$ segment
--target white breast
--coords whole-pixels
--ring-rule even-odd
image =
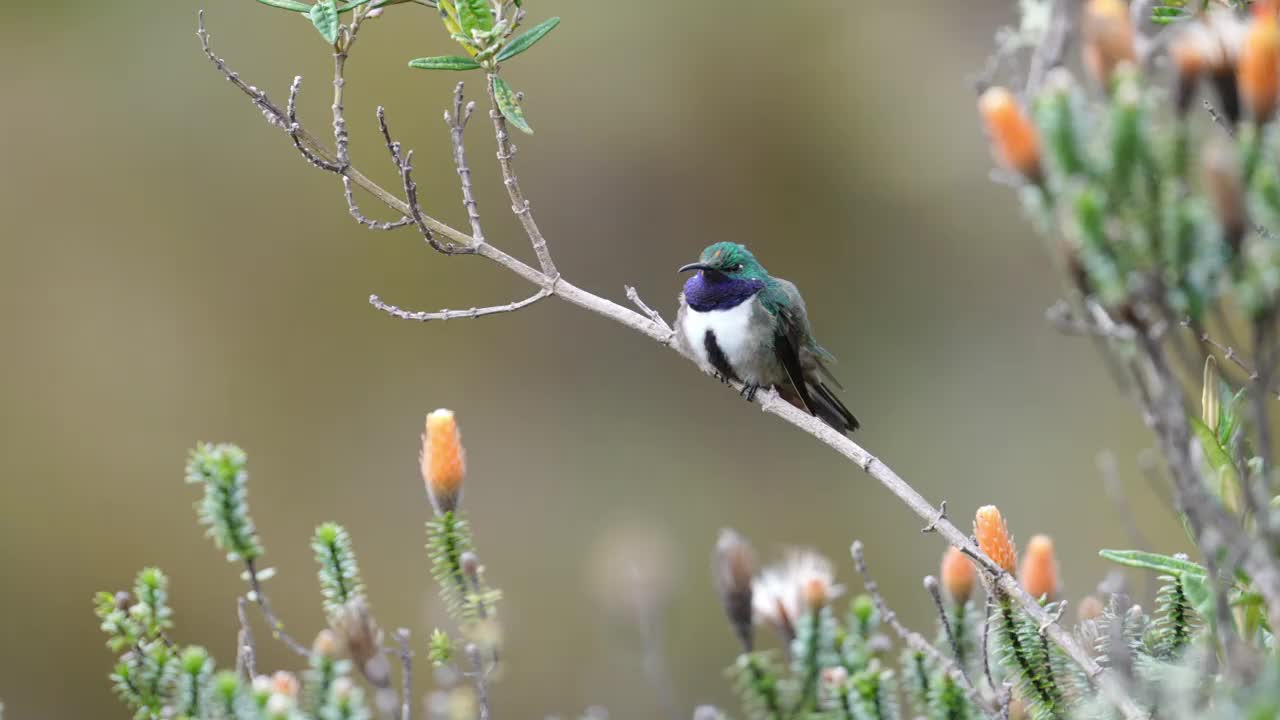
[[[755,301],[753,297],[730,309],[700,312],[687,307],[684,323],[685,340],[703,365],[710,366],[704,338],[708,328],[714,332],[717,343],[732,367],[739,368],[746,366],[751,334],[749,324],[754,309]]]

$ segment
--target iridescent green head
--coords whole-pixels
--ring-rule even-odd
[[[769,275],[748,249],[740,244],[729,242],[718,242],[704,249],[698,262],[680,267],[681,272],[693,270],[712,271],[726,276],[732,279],[756,279],[763,280]]]

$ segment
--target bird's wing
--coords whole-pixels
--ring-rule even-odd
[[[823,363],[834,358],[813,340],[803,299],[794,284],[777,278],[775,291],[783,296],[785,302],[775,304],[778,321],[778,339],[775,343],[775,351],[805,406],[811,414],[817,415],[839,430],[855,430],[860,425],[855,417],[820,379],[805,375],[806,364],[838,388],[844,389]]]
[[[800,357],[801,350],[804,346],[808,327],[802,300],[792,283],[778,279],[775,291],[782,294],[786,302],[771,302],[772,307],[766,305],[766,309],[773,313],[776,319],[773,349],[776,357],[791,383],[804,408],[813,415],[813,406]],[[767,303],[771,298],[764,298]]]

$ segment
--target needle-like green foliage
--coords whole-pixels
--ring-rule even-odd
[[[342,526],[335,523],[326,523],[318,526],[312,540],[312,547],[318,567],[318,573],[325,611],[332,622],[352,600],[365,597],[365,586],[360,576],[357,560],[349,533]]]
[[[207,534],[213,538],[218,547],[226,552],[229,561],[250,561],[262,555],[263,549],[258,539],[254,524],[249,514],[247,495],[248,474],[246,469],[247,457],[239,447],[229,444],[214,445],[202,443],[191,452],[186,471],[186,482],[204,486],[204,496],[196,505],[200,521],[208,528]]]

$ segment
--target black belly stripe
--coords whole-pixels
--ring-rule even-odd
[[[740,379],[734,371],[717,341],[713,330],[708,328],[704,335],[704,346],[711,364],[720,374],[732,380],[738,381]]]

